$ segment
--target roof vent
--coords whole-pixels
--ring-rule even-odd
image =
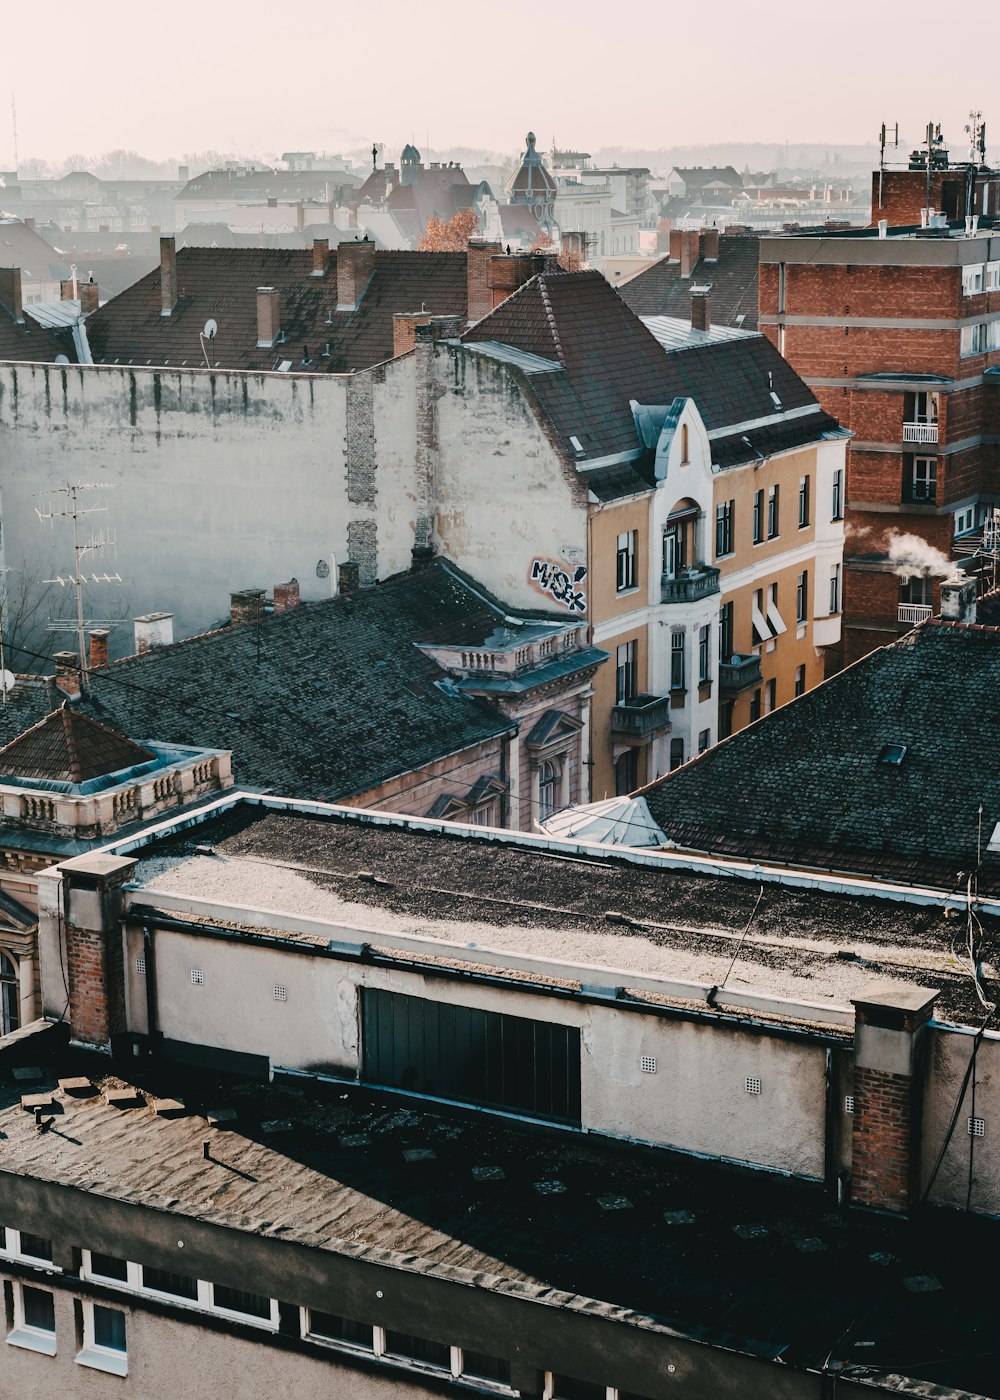
[[[584,447],[576,435],[570,435],[569,441],[574,453],[577,458],[582,458],[586,455]]]
[[[883,765],[895,767],[901,767],[908,753],[908,746],[900,743],[888,743],[882,749],[879,756],[878,762]]]

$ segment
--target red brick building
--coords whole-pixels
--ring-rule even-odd
[[[927,167],[874,173],[873,215],[881,224],[865,230],[762,238],[759,284],[759,325],[814,391],[824,408],[852,430],[844,501],[848,536],[845,549],[843,661],[846,665],[937,610],[939,579],[948,572],[947,560],[968,555],[986,519],[1000,502],[1000,217],[1000,171],[969,165],[952,166],[931,162],[931,206],[926,206]]]

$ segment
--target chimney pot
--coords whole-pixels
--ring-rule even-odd
[[[154,648],[171,645],[173,641],[173,615],[166,612],[155,612],[134,618],[135,650],[137,654],[144,654]]]
[[[177,302],[176,240],[173,235],[160,237],[161,316],[170,316]]]
[[[55,684],[68,698],[79,698],[81,691],[79,663],[79,654],[72,651],[62,651],[54,654],[55,672]]]
[[[108,629],[94,629],[89,634],[89,667],[91,671],[102,668],[108,665],[109,657],[109,639],[110,633]]]
[[[230,617],[232,624],[255,623],[263,616],[265,589],[250,589],[231,593]]]
[[[274,584],[274,614],[280,614],[292,610],[300,604],[300,586],[297,579],[293,578],[286,583]]]
[[[269,287],[258,287],[256,296],[257,312],[257,348],[273,348],[280,331],[280,293],[277,289]]]
[[[338,593],[343,594],[352,593],[358,589],[360,581],[360,565],[352,560],[340,563],[338,571]]]
[[[691,304],[691,321],[692,329],[706,332],[710,330],[711,324],[709,294],[707,290],[696,289],[692,291]]]

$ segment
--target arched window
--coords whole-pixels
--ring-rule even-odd
[[[540,763],[538,771],[539,821],[544,821],[553,814],[556,809],[558,798],[559,775],[555,762],[545,760]]]
[[[4,1036],[19,1028],[19,1002],[17,972],[14,962],[5,954],[0,953],[0,1031]]]
[[[689,461],[689,428],[687,423],[681,424],[681,463],[686,465]]]

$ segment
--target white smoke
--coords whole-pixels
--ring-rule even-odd
[[[948,578],[957,572],[957,565],[939,550],[915,534],[899,534],[893,533],[889,535],[888,556],[895,574],[903,578],[911,576]]]

